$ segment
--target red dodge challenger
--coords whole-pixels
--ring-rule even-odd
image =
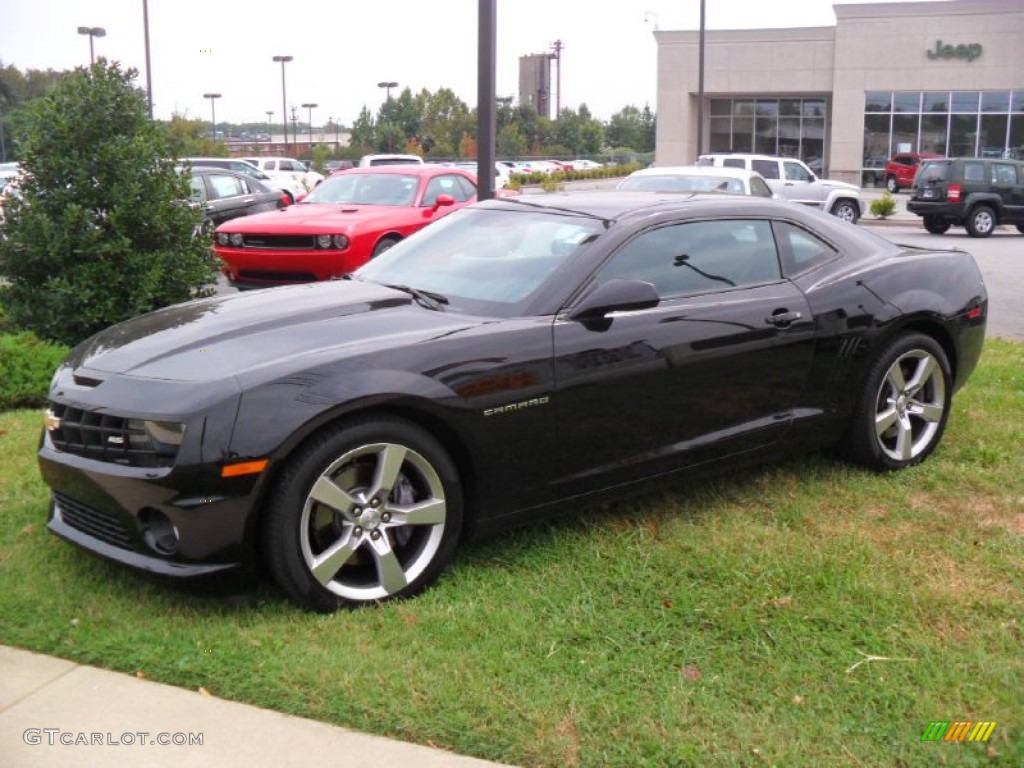
[[[453,167],[430,165],[410,165],[347,169],[331,176],[298,203],[278,211],[234,219],[216,228],[214,249],[223,263],[222,270],[232,285],[243,289],[323,280],[349,273],[407,236],[451,212],[476,201],[476,178],[472,173]]]

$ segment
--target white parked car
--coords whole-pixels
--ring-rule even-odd
[[[576,159],[570,162],[574,170],[590,170],[604,167],[603,164],[598,162],[587,159]]]
[[[801,160],[794,158],[741,153],[702,154],[698,159],[698,165],[742,168],[759,172],[773,192],[788,200],[820,209],[848,222],[856,223],[863,213],[860,198],[860,189],[855,185],[840,181],[821,179]]]
[[[324,179],[323,175],[317,172],[308,170],[302,162],[290,158],[278,157],[245,157],[244,160],[252,164],[270,178],[272,183],[288,194],[294,203],[296,198],[309,192]]]
[[[495,163],[495,171],[494,175],[495,179],[494,189],[498,190],[506,187],[511,177],[511,172],[508,166],[501,163]],[[458,167],[469,171],[479,177],[478,166],[477,162],[453,162],[454,167]]]
[[[749,195],[771,198],[779,196],[773,193],[762,176],[757,172],[739,168],[700,166],[666,166],[646,168],[636,171],[627,176],[616,185],[617,189],[691,193],[702,192],[721,192],[730,194]]]
[[[357,167],[372,167],[392,165],[408,165],[410,164],[421,165],[425,164],[423,158],[417,155],[411,154],[369,154],[361,157]]]

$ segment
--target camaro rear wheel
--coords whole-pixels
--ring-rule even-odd
[[[841,219],[850,223],[856,223],[859,217],[859,212],[856,204],[847,200],[842,200],[834,204],[832,210],[832,214]]]
[[[357,605],[413,595],[436,580],[454,555],[462,521],[462,503],[457,470],[444,449],[432,436],[413,424],[386,417],[348,420],[313,441],[289,461],[269,500],[264,541],[267,563],[277,583],[298,605],[326,613],[346,604]]]
[[[923,223],[926,230],[932,234],[944,234],[950,227],[950,222],[945,219],[941,216],[931,214],[923,216]]]
[[[947,356],[941,346],[931,337],[918,333],[907,333],[896,337],[875,361],[867,377],[842,448],[847,457],[876,470],[894,470],[912,466],[924,460],[939,443],[947,422],[951,398],[952,378]]]
[[[994,211],[986,205],[979,205],[971,211],[966,220],[965,224],[968,234],[973,237],[987,237],[991,235],[997,223],[996,217]]]

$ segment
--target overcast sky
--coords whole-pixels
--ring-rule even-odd
[[[148,0],[154,115],[165,120],[175,113],[209,120],[210,102],[202,93],[221,92],[216,108],[218,121],[265,121],[268,109],[281,121],[281,65],[272,62],[273,55],[293,55],[286,67],[288,106],[317,102],[312,121],[318,126],[330,116],[350,125],[365,104],[375,113],[385,94],[376,84],[388,79],[414,91],[449,87],[471,107],[476,104],[477,0]],[[554,40],[562,40],[562,106],[576,108],[583,103],[603,121],[626,105],[656,109],[656,46],[652,30],[696,30],[699,25],[699,0],[497,0],[497,94],[516,96],[519,56],[549,51]],[[77,34],[78,26],[103,27],[107,36],[95,39],[95,53],[139,69],[139,86],[145,87],[143,0],[0,0],[0,63],[23,69],[69,69],[89,62],[89,38]],[[706,28],[717,29],[835,25],[831,0],[707,0]]]

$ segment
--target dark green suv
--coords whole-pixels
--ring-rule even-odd
[[[1011,160],[980,158],[944,158],[924,161],[914,178],[907,210],[923,217],[924,226],[929,233],[942,234],[952,226],[964,226],[971,237],[988,237],[999,224],[1012,224],[1024,235],[1024,162]]]

